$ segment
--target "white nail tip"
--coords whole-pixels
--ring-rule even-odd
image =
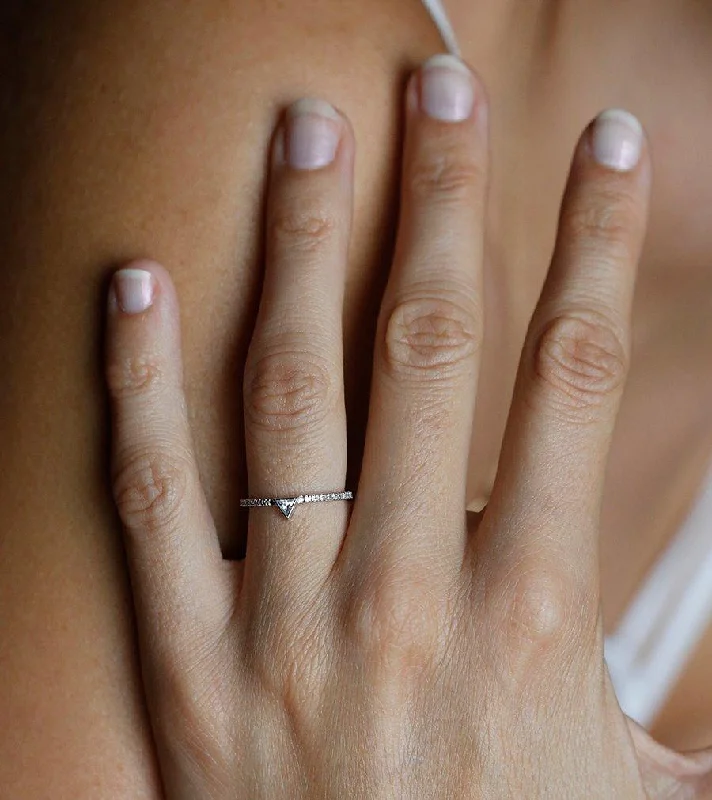
[[[289,115],[296,116],[303,114],[314,114],[339,121],[341,117],[336,110],[327,102],[318,98],[306,97],[308,98],[302,98],[296,101],[288,108]]]
[[[140,281],[150,281],[152,276],[150,272],[146,270],[130,268],[121,269],[116,275],[129,280]]]
[[[467,75],[468,77],[472,74],[462,60],[451,54],[436,54],[425,61],[422,66],[422,70],[439,67],[455,70]]]

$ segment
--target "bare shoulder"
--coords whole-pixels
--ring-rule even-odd
[[[0,783],[11,796],[32,799],[46,796],[153,798],[160,794],[132,624],[132,605],[109,488],[106,448],[107,423],[100,355],[103,288],[113,265],[142,254],[167,264],[181,293],[187,380],[205,483],[218,521],[237,520],[234,486],[239,479],[240,388],[235,358],[258,287],[259,216],[267,147],[276,117],[284,104],[310,92],[342,105],[358,130],[361,150],[354,262],[381,248],[373,229],[392,192],[382,165],[396,148],[391,140],[399,75],[440,47],[438,33],[416,0],[406,8],[395,0],[348,3],[317,0],[172,3],[159,0],[68,0],[64,4],[32,3],[3,20],[2,62],[13,68],[0,71],[0,89],[6,99],[0,142],[1,249],[0,291],[17,302],[0,315],[0,442],[0,536],[3,558],[0,574],[0,662],[7,677],[0,688]],[[236,532],[221,524],[226,541]]]

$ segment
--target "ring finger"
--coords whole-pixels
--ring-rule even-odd
[[[346,472],[346,424],[343,381],[342,308],[351,222],[354,142],[350,124],[324,101],[305,99],[291,106],[274,140],[267,212],[266,270],[260,308],[246,364],[244,384],[246,450],[250,498],[292,498],[300,495],[343,491]],[[330,570],[347,526],[348,504],[338,501],[296,506],[289,519],[275,507],[250,508],[244,589],[251,594],[271,593],[276,585],[281,594],[288,595],[290,581],[303,592],[309,580],[318,585]]]

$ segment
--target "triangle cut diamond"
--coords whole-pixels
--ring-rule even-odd
[[[292,514],[297,503],[296,499],[278,499],[275,503],[284,516],[288,519],[290,518]]]

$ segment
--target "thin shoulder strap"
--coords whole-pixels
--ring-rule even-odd
[[[439,31],[448,51],[452,54],[460,58],[460,52],[453,29],[448,16],[442,4],[442,0],[422,0],[423,4],[433,20]]]
[[[712,469],[695,505],[678,533],[649,574],[614,634],[606,639],[606,659],[618,699],[624,712],[645,727],[653,722],[683,669],[712,620]]]

